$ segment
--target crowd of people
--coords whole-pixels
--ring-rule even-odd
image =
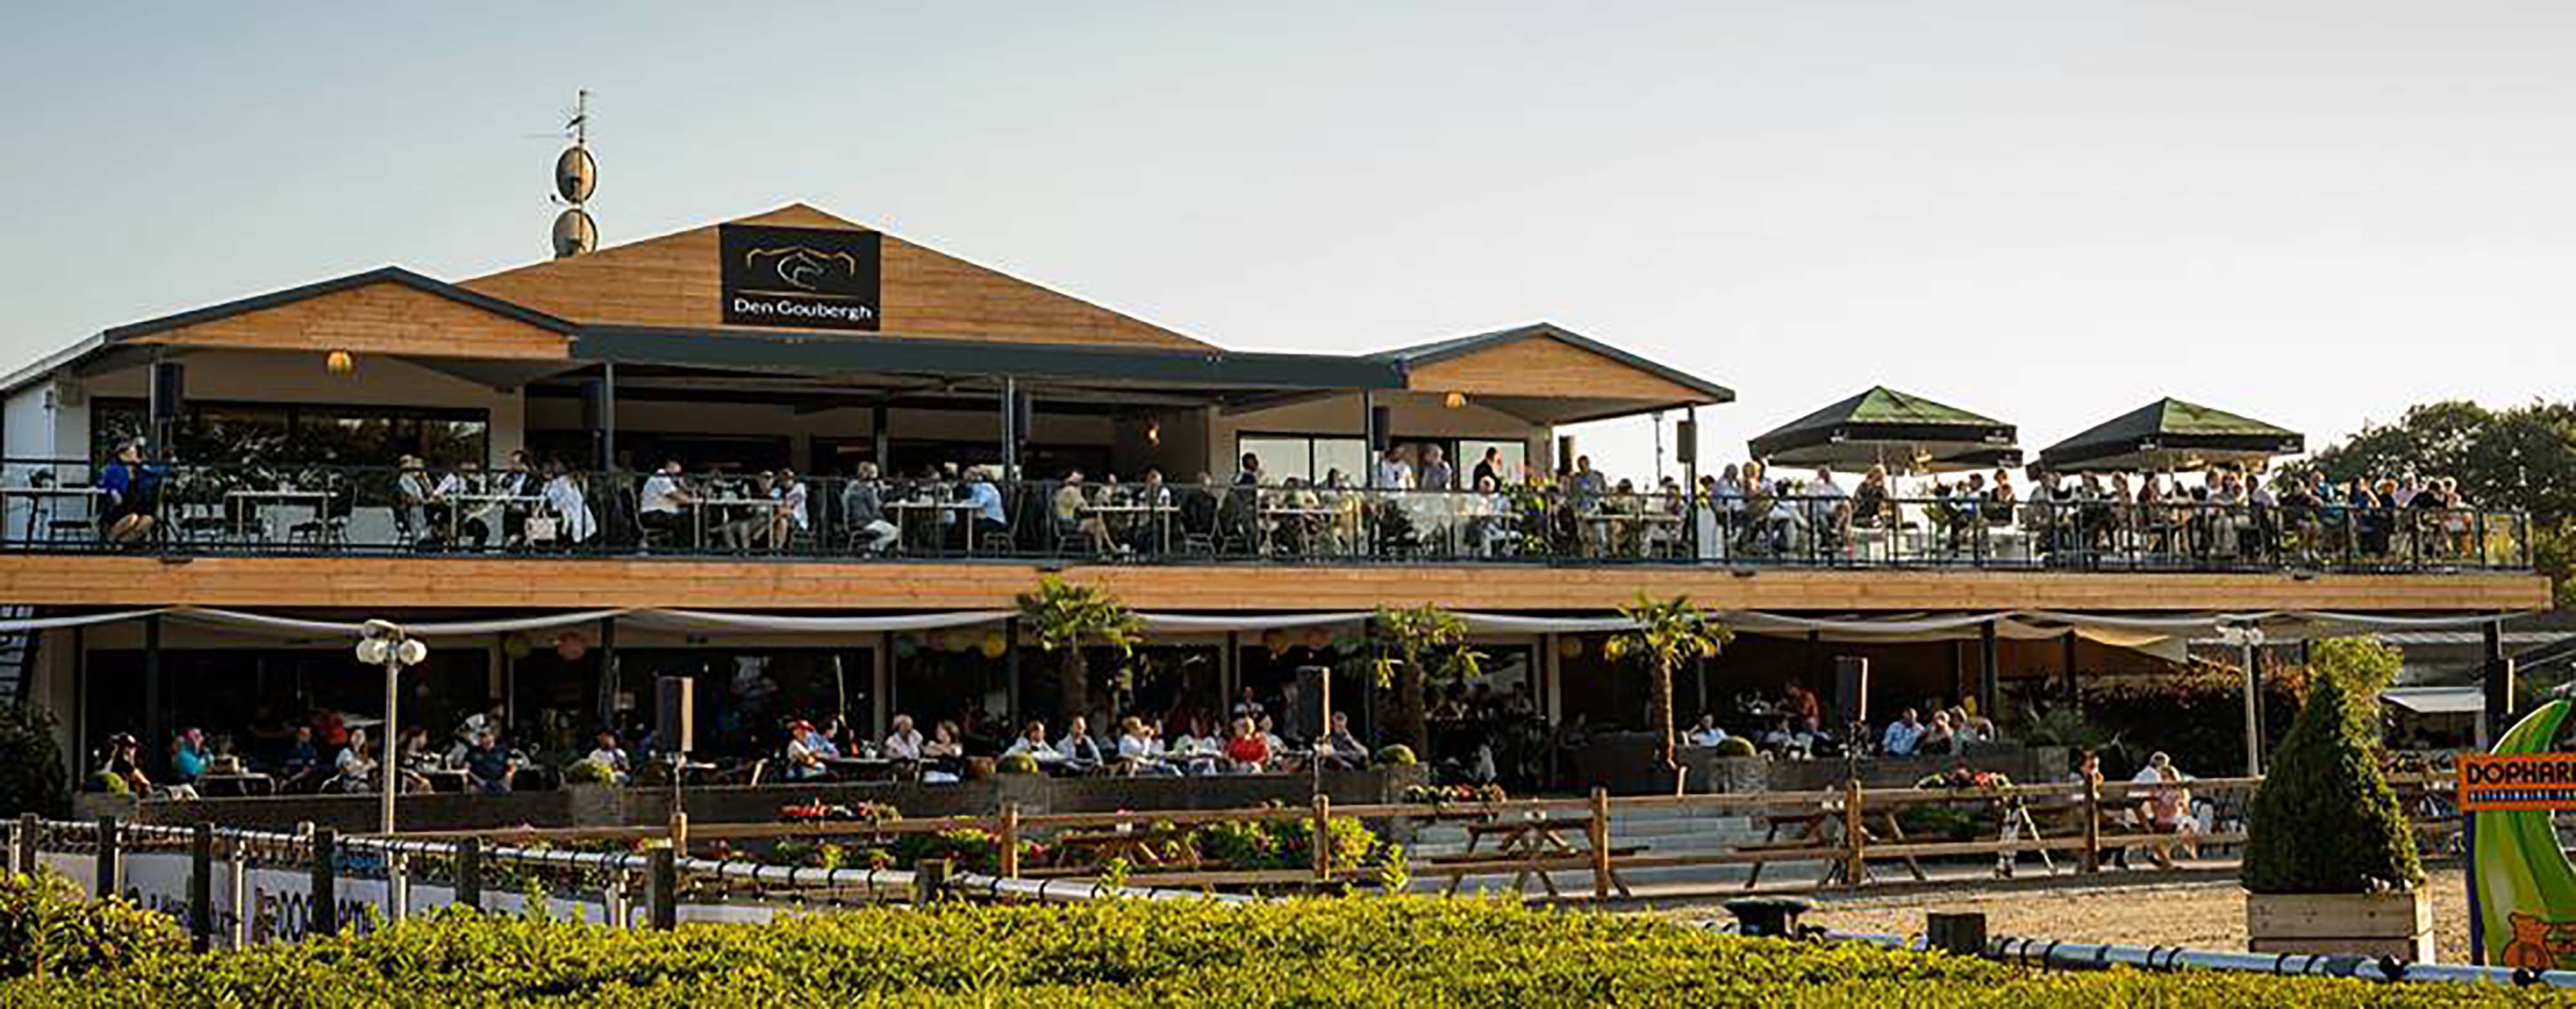
[[[257,719],[246,740],[189,726],[173,733],[162,761],[146,761],[142,741],[130,732],[114,733],[102,744],[93,762],[91,786],[155,798],[200,798],[215,793],[220,782],[222,794],[351,794],[375,792],[383,788],[383,749],[370,731],[381,723],[351,717],[332,709],[315,709],[295,719]],[[445,747],[434,742],[429,728],[406,728],[394,749],[396,787],[406,793],[439,790],[499,793],[511,791],[524,772],[539,772],[540,779],[551,777],[529,752],[504,744],[505,725],[498,707],[463,718]],[[602,748],[615,752],[614,733],[602,733]],[[616,762],[621,774],[626,766],[621,754]],[[437,778],[451,779],[441,790]]]
[[[1346,712],[1333,712],[1328,729],[1317,738],[1282,738],[1275,718],[1247,691],[1221,729],[1196,713],[1170,733],[1164,717],[1135,714],[1121,716],[1111,732],[1097,733],[1084,715],[1070,716],[1058,734],[1043,720],[1028,720],[1005,742],[969,728],[984,718],[973,711],[963,720],[941,719],[925,736],[911,714],[895,714],[883,740],[864,739],[836,717],[819,726],[807,719],[791,719],[779,757],[786,781],[828,780],[848,774],[896,777],[934,783],[956,781],[966,774],[970,758],[1026,758],[1043,772],[1060,775],[1190,775],[1296,773],[1316,769],[1356,769],[1368,766],[1371,750],[1353,730]]]

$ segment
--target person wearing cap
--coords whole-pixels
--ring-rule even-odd
[[[820,735],[811,722],[803,719],[795,719],[788,724],[789,737],[785,750],[788,777],[793,780],[811,780],[827,777],[830,773],[826,761],[836,756],[831,743]]]

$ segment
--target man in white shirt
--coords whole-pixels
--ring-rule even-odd
[[[1102,753],[1096,742],[1088,733],[1087,721],[1084,716],[1076,715],[1068,719],[1066,736],[1057,744],[1057,751],[1064,756],[1069,767],[1079,771],[1089,771],[1100,767],[1104,762]]]
[[[884,742],[883,751],[888,760],[919,761],[922,755],[923,735],[915,729],[913,720],[908,714],[896,714],[892,720],[890,732]]]
[[[641,525],[670,539],[685,539],[691,531],[686,519],[686,509],[694,505],[697,499],[681,485],[682,464],[676,460],[667,460],[658,471],[644,481],[638,496],[638,518]]]
[[[1418,483],[1423,490],[1455,490],[1456,476],[1454,468],[1444,457],[1443,450],[1437,445],[1424,446],[1422,466]]]
[[[1712,714],[1703,714],[1698,724],[1686,736],[1687,745],[1702,748],[1714,747],[1728,738],[1727,733],[1716,724],[1716,717]]]
[[[1916,709],[1910,707],[1903,710],[1899,719],[1888,726],[1882,740],[1882,753],[1888,756],[1909,756],[1915,753],[1925,732]]]
[[[1064,754],[1048,742],[1042,722],[1031,721],[1022,735],[1004,752],[1004,756],[1025,755],[1041,762],[1051,762],[1061,760]]]
[[[1375,468],[1375,488],[1382,490],[1406,490],[1412,488],[1414,482],[1413,471],[1399,457],[1393,448],[1389,448],[1380,457]]]
[[[599,764],[606,769],[613,784],[622,784],[626,782],[630,769],[629,758],[619,745],[615,732],[603,729],[597,736],[595,748],[587,755],[586,760]]]

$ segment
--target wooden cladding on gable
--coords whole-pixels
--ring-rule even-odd
[[[956,339],[1206,349],[1205,343],[1045,288],[888,235],[882,241],[880,331],[890,336],[907,334]],[[734,327],[724,325],[717,225],[708,226],[463,281],[459,286],[578,322],[717,330]],[[845,229],[859,227],[801,204],[730,223]]]
[[[1422,392],[1580,399],[1616,399],[1668,403],[1709,401],[1708,395],[1608,356],[1552,338],[1536,336],[1409,368],[1409,387]]]
[[[430,357],[524,360],[566,360],[570,345],[563,335],[512,317],[386,280],[135,337],[134,342],[237,349],[326,352],[331,350]]]

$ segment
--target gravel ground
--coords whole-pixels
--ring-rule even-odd
[[[1880,897],[1822,898],[1804,922],[1834,930],[1912,935],[1921,932],[1926,911],[1972,911],[1987,914],[1990,934],[2144,945],[2173,945],[2212,950],[2243,950],[2246,942],[2243,892],[2233,880],[2220,882],[2091,886],[2041,890],[1962,887],[1953,891]],[[2466,963],[2468,942],[2467,900],[2455,870],[2434,876],[2435,929],[2440,961]],[[1709,917],[1703,910],[1692,917]]]

